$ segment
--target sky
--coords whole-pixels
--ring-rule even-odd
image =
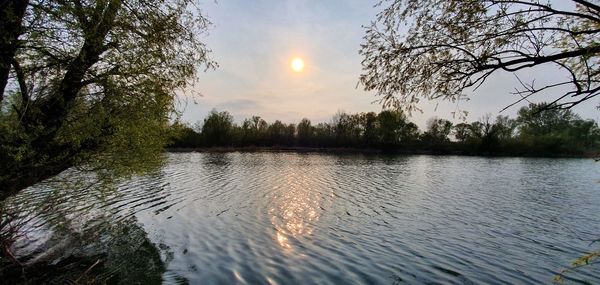
[[[183,120],[192,124],[202,120],[213,109],[230,111],[237,123],[256,114],[269,122],[280,120],[286,123],[296,123],[305,117],[314,122],[330,122],[333,115],[338,111],[355,112],[381,111],[374,92],[367,92],[357,85],[361,69],[361,57],[358,52],[367,25],[374,20],[381,7],[374,7],[375,1],[359,0],[329,1],[289,0],[270,1],[264,0],[247,1],[241,0],[211,0],[200,3],[203,12],[213,24],[203,39],[213,51],[212,57],[220,64],[216,70],[209,70],[199,75],[199,81],[180,95],[179,109]],[[471,100],[458,104],[445,101],[425,102],[420,105],[424,113],[413,113],[410,119],[423,129],[428,118],[436,116],[456,122],[461,120],[451,114],[457,109],[468,111],[467,121],[474,121],[486,114],[498,115],[501,109],[518,99],[511,93],[519,84],[512,74],[499,74],[492,77],[473,94],[468,94]],[[555,70],[538,69],[519,74],[525,81],[528,77],[549,82],[560,79],[564,76]],[[577,106],[574,111],[585,118],[598,120],[600,113],[595,107],[600,104],[597,100]],[[294,57],[301,57],[305,63],[304,71],[299,73],[291,70],[290,63]],[[515,115],[520,105],[500,113],[504,115]]]

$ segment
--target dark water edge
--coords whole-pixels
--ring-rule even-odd
[[[19,261],[8,259],[0,259],[0,284],[21,284],[25,285],[48,284],[161,284],[166,267],[161,257],[160,246],[153,243],[144,230],[135,220],[130,219],[123,221],[106,221],[80,232],[72,232],[53,235],[50,242],[42,244],[34,253],[24,256],[19,256]]]
[[[255,152],[279,152],[302,153],[316,153],[339,154],[375,154],[398,155],[422,155],[445,156],[485,157],[514,158],[584,158],[600,160],[600,152],[575,153],[545,154],[525,154],[503,153],[480,153],[471,151],[455,150],[441,150],[402,148],[366,148],[344,147],[322,147],[266,146],[246,146],[242,147],[205,147],[183,148],[177,148],[169,147],[164,150],[169,153],[187,153],[191,152],[210,153],[217,153],[240,152],[248,153]]]

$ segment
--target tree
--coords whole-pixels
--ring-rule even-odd
[[[569,129],[569,136],[573,145],[576,145],[582,149],[597,149],[600,144],[600,129],[595,121],[589,120],[576,119],[572,123]]]
[[[364,146],[371,146],[375,145],[378,141],[378,127],[379,129],[377,113],[373,112],[364,113],[360,114],[361,125],[364,131],[362,137]]]
[[[574,119],[580,119],[569,110],[546,110],[546,103],[541,103],[539,104],[530,104],[527,106],[521,108],[518,112],[518,116],[517,120],[520,126],[520,136],[540,136],[549,134],[555,132],[559,132],[566,129]]]
[[[21,0],[17,1],[3,1],[0,5],[0,102],[3,102],[4,93],[8,80],[11,67],[15,62],[14,59],[18,46],[19,37],[22,32],[22,21],[29,2],[28,0]]]
[[[381,144],[388,146],[392,146],[396,145],[404,139],[401,136],[401,132],[404,127],[407,123],[407,117],[402,111],[398,110],[384,110],[378,114],[377,118],[378,122],[380,138]]]
[[[124,1],[115,0],[33,1],[4,1],[0,6],[0,47],[2,51],[0,55],[0,166],[0,199],[76,165],[91,169],[123,174],[133,171],[158,155],[168,137],[168,120],[174,109],[175,90],[184,86],[196,77],[198,68],[202,66],[213,67],[214,63],[208,57],[209,50],[199,39],[209,25],[192,0]]]
[[[231,141],[233,125],[233,118],[231,114],[226,111],[219,112],[213,109],[205,119],[203,125],[201,133],[207,146],[223,146],[230,145]]]
[[[477,122],[471,123],[471,132],[479,144],[479,151],[482,153],[493,153],[498,152],[501,144],[511,139],[516,126],[514,121],[507,116],[497,116],[495,120],[492,118],[491,114],[486,114]]]
[[[268,127],[268,123],[259,116],[252,116],[251,118],[244,120],[242,127],[243,134],[243,138],[242,140],[244,144],[251,145],[261,145],[265,143],[265,138]]]
[[[448,153],[488,155],[498,155],[585,156],[597,154],[600,146],[600,129],[594,120],[583,120],[568,110],[555,109],[538,111],[544,108],[544,102],[521,108],[518,119],[502,116],[483,115],[478,121],[470,123],[460,123],[454,126],[451,122],[443,119],[433,118],[429,120],[425,133],[421,134],[417,125],[409,121],[406,115],[400,110],[384,110],[378,114],[373,112],[348,114],[340,112],[334,116],[333,124],[321,123],[314,125],[306,118],[302,119],[297,126],[293,124],[285,124],[278,120],[270,124],[257,116],[245,120],[241,126],[234,124],[230,113],[213,110],[202,123],[197,123],[195,129],[176,121],[170,127],[171,147],[276,146],[344,147],[363,148],[372,148],[389,151]],[[454,139],[450,140],[451,133]]]
[[[175,121],[170,127],[170,138],[169,145],[170,147],[185,148],[191,148],[200,146],[202,143],[202,136],[187,124],[182,123],[179,121]]]
[[[449,121],[444,119],[433,117],[435,118],[430,118],[427,122],[427,129],[423,135],[423,140],[428,141],[434,143],[441,143],[449,141],[448,137],[452,129],[453,124]]]
[[[297,126],[297,135],[299,144],[303,146],[306,146],[310,144],[313,138],[313,135],[314,131],[310,120],[306,118],[303,118]]]
[[[277,119],[273,124],[269,125],[267,132],[268,132],[269,136],[269,144],[272,145],[283,145],[287,141],[286,136],[288,131],[287,126]]]
[[[420,134],[419,128],[418,127],[415,123],[411,122],[407,122],[403,127],[400,132],[400,139],[402,143],[407,143],[413,141],[413,142],[417,140]]]
[[[455,138],[458,142],[465,143],[470,137],[470,125],[466,123],[459,123],[454,126],[453,130],[453,134]]]
[[[514,138],[516,127],[517,129],[517,121],[506,116],[498,115],[495,120],[494,127],[494,132],[499,140],[503,142],[509,141]]]
[[[567,153],[577,151],[570,134],[574,121],[582,120],[578,116],[574,114],[569,110],[546,110],[544,102],[539,104],[531,104],[521,108],[518,112],[517,123],[518,121],[519,140],[524,144],[540,153]]]
[[[284,144],[289,145],[294,145],[296,132],[296,125],[292,123],[291,123],[287,125],[286,124],[284,135],[285,133],[285,139]]]
[[[319,147],[327,147],[334,146],[335,144],[337,135],[336,134],[336,128],[330,124],[326,123],[319,123],[314,127],[315,137],[315,141]]]
[[[575,0],[554,2],[559,8],[540,0],[392,0],[379,2],[388,4],[367,29],[361,49],[363,72],[359,79],[366,90],[375,90],[384,106],[402,107],[409,112],[417,110],[420,99],[457,101],[465,98],[465,91],[476,89],[493,74],[504,71],[516,74],[531,67],[559,68],[567,79],[541,86],[519,80],[522,86],[516,93],[522,98],[514,104],[540,93],[560,94],[550,101],[545,108],[569,108],[592,98],[600,94],[600,68],[598,35],[600,31],[600,7],[597,1]],[[406,24],[410,28],[405,32],[400,31]]]
[[[353,145],[359,140],[361,131],[360,129],[358,117],[353,115],[348,114],[342,111],[338,111],[332,118],[332,125],[335,129],[335,132],[338,146],[348,147]]]

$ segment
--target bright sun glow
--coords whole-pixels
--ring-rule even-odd
[[[296,57],[291,62],[291,67],[293,71],[298,72],[302,72],[304,68],[304,62],[302,58]]]

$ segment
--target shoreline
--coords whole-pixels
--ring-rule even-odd
[[[445,156],[489,157],[504,157],[543,158],[579,158],[594,159],[598,160],[600,157],[600,153],[568,154],[547,155],[537,154],[528,155],[510,154],[487,154],[469,153],[459,150],[437,151],[432,150],[406,149],[364,148],[342,147],[308,147],[286,146],[248,146],[244,147],[171,147],[165,148],[165,152],[174,153],[202,152],[211,153],[248,152],[283,152],[306,153],[348,154],[375,154],[398,155],[422,155]]]
[[[305,147],[275,146],[265,147],[249,146],[247,147],[211,147],[171,148],[166,148],[165,151],[174,153],[185,152],[213,152],[217,153],[222,152],[290,152],[307,153],[311,152],[318,153],[366,153],[373,154],[384,153],[385,151],[381,149],[371,148],[359,148],[325,147]]]

